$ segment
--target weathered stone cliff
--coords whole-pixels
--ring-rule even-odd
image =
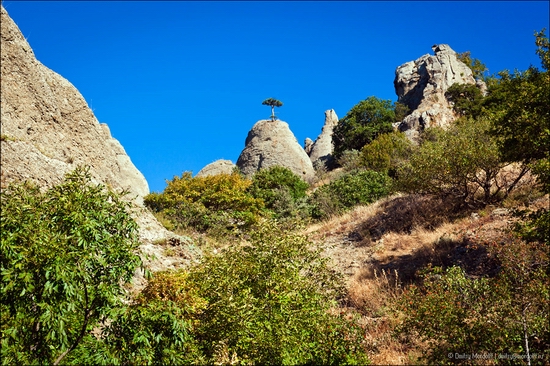
[[[39,62],[17,26],[2,6],[1,11],[1,105],[0,111],[2,140],[1,145],[1,184],[4,188],[11,181],[31,180],[42,186],[50,186],[60,182],[66,173],[73,170],[78,165],[88,165],[94,179],[115,189],[127,189],[139,202],[149,191],[147,182],[142,174],[133,164],[120,143],[112,137],[107,125],[99,123],[83,97],[71,83]]]
[[[111,136],[108,125],[99,123],[83,97],[71,83],[39,62],[17,26],[1,6],[1,105],[0,112],[1,132],[0,153],[1,171],[0,187],[5,188],[9,183],[27,180],[45,188],[60,183],[65,174],[73,170],[79,165],[89,167],[94,181],[108,186],[115,190],[128,190],[134,202],[133,216],[138,224],[142,251],[157,258],[147,262],[153,270],[171,268],[190,261],[194,256],[188,255],[185,259],[166,257],[163,253],[163,249],[153,242],[174,238],[174,234],[165,229],[148,210],[141,206],[144,196],[149,193],[148,184],[141,172],[136,168],[120,143]],[[145,281],[141,273],[136,273],[137,287],[142,286]]]

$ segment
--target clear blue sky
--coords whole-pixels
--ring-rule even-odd
[[[237,160],[248,132],[255,122],[270,117],[270,107],[260,105],[265,98],[273,97],[282,101],[284,106],[275,110],[280,119],[287,122],[301,145],[306,137],[315,139],[322,129],[325,109],[334,109],[340,118],[359,101],[373,95],[382,99],[396,100],[393,84],[395,67],[429,53],[433,44],[447,43],[457,52],[469,51],[487,65],[491,74],[506,69],[524,70],[531,65],[541,67],[535,52],[533,32],[549,26],[549,1],[402,2],[258,1],[177,1],[155,2],[141,1],[37,2],[8,0],[2,3],[18,25],[40,61],[72,82],[83,95],[99,120],[108,124],[114,137],[120,141],[136,166],[145,176],[152,191],[163,191],[166,180],[187,171],[197,172],[205,165],[218,159]]]

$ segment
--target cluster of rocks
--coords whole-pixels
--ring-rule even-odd
[[[457,118],[445,94],[452,84],[470,84],[477,85],[484,94],[487,89],[483,81],[475,79],[470,68],[458,59],[457,53],[445,44],[431,46],[435,55],[426,54],[414,61],[407,62],[396,69],[394,83],[395,89],[399,102],[405,105],[412,111],[397,127],[406,134],[414,142],[423,129],[435,126],[446,127]]]
[[[470,68],[459,59],[457,54],[449,45],[441,44],[432,46],[435,55],[426,55],[397,67],[395,74],[394,85],[399,102],[407,106],[411,112],[402,121],[395,124],[396,128],[405,133],[407,137],[413,141],[417,141],[419,134],[426,128],[437,126],[445,128],[457,118],[445,94],[452,84],[470,84],[478,86],[482,93],[486,93],[486,86],[483,81],[475,79]],[[278,165],[286,167],[307,181],[311,181],[315,174],[315,169],[332,166],[333,141],[332,137],[333,131],[339,121],[335,111],[333,109],[325,111],[325,122],[321,133],[315,141],[307,138],[302,149],[286,122],[265,120],[258,121],[249,133],[245,143],[245,147],[238,159],[236,165],[227,160],[217,161],[205,167],[198,175],[210,174],[229,173],[238,167],[245,175],[251,175],[260,169]]]
[[[31,180],[45,188],[59,183],[65,175],[79,165],[89,166],[94,180],[114,188],[129,191],[139,206],[149,191],[148,184],[141,172],[136,168],[120,143],[112,137],[107,124],[100,124],[82,96],[71,83],[39,62],[17,26],[2,6],[1,11],[1,125],[2,129],[1,150],[1,188],[13,181]],[[407,105],[412,112],[395,126],[414,141],[423,129],[434,126],[448,126],[456,117],[445,95],[449,87],[456,83],[477,85],[484,93],[485,87],[482,81],[476,81],[469,67],[459,60],[456,53],[447,44],[432,46],[435,55],[425,55],[396,68],[394,84],[399,103]],[[261,120],[256,122],[248,134],[244,148],[235,164],[228,160],[219,160],[204,167],[197,176],[206,176],[232,172],[236,169],[249,176],[261,169],[283,165],[308,182],[315,178],[315,169],[332,165],[333,142],[332,134],[339,121],[335,110],[326,110],[324,126],[315,141],[308,138],[302,148],[286,122],[277,120]],[[143,231],[142,236],[149,241],[166,234],[152,216],[144,209],[138,217],[148,228],[155,227],[154,233]]]

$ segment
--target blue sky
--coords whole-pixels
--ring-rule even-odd
[[[157,1],[73,1],[8,1],[2,3],[32,47],[39,61],[66,78],[79,89],[99,120],[109,125],[112,135],[120,141],[136,166],[145,176],[152,191],[163,191],[166,181],[186,171],[196,173],[205,165],[218,159],[237,161],[248,132],[255,122],[270,117],[270,107],[260,105],[265,98],[274,97],[285,103],[275,111],[280,119],[287,122],[301,145],[306,137],[315,139],[322,129],[325,110],[334,108],[340,119],[358,102],[370,96],[396,101],[393,80],[397,66],[429,53],[433,44],[445,43],[458,52],[471,51],[472,56],[483,61],[492,74],[504,69],[524,70],[531,65],[541,67],[535,51],[533,31],[549,27],[549,3],[545,1],[450,1],[371,2],[291,1]]]

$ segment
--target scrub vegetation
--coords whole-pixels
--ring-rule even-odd
[[[535,34],[536,51],[542,61],[542,70],[504,71],[489,77],[483,64],[466,53],[460,56],[489,87],[485,97],[472,87],[456,85],[447,93],[459,117],[448,129],[427,128],[416,145],[401,133],[393,130],[392,122],[408,113],[403,106],[371,97],[356,104],[335,129],[335,156],[341,166],[325,173],[322,181],[310,186],[285,167],[271,167],[248,177],[237,173],[195,178],[188,171],[168,182],[165,191],[145,196],[145,205],[171,231],[192,237],[205,236],[212,245],[204,246],[201,260],[184,268],[149,273],[146,286],[137,294],[127,291],[136,270],[144,266],[139,254],[138,227],[131,215],[131,204],[120,194],[93,183],[86,168],[75,169],[60,185],[43,190],[29,183],[13,184],[1,191],[0,256],[1,364],[369,364],[548,364],[550,360],[550,281],[549,204],[550,88],[548,39],[544,30]],[[281,106],[272,101],[265,105]]]

